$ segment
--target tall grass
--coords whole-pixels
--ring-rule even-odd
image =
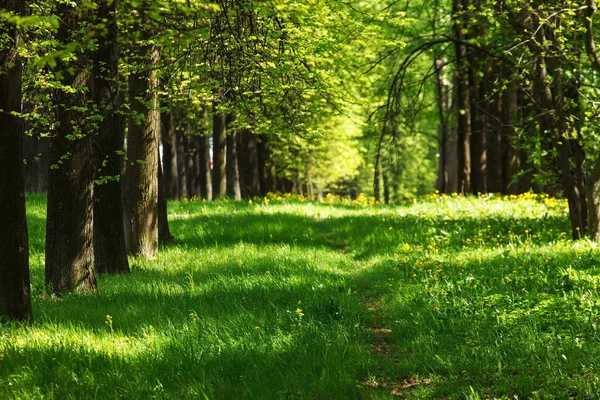
[[[189,201],[170,203],[171,230],[177,239],[176,245],[163,248],[156,260],[131,259],[132,273],[126,276],[100,276],[98,294],[73,293],[59,298],[47,295],[43,286],[44,196],[29,196],[28,203],[35,325],[27,326],[5,322],[0,325],[0,398],[386,398],[395,395],[411,398],[532,398],[599,397],[597,366],[600,359],[598,276],[600,256],[594,243],[569,241],[565,202],[526,194],[518,198],[432,196],[397,207],[376,206],[367,201],[351,203],[329,198],[327,204],[274,196],[242,203]]]

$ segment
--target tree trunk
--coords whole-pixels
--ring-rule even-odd
[[[226,158],[227,162],[227,196],[237,201],[241,200],[240,177],[238,160],[237,137],[237,130],[232,128],[228,129],[227,142],[227,153]],[[229,119],[231,124],[235,119],[233,115],[227,118]]]
[[[213,109],[213,188],[213,198],[216,199],[221,198],[226,196],[227,183],[226,170],[226,152],[227,140],[226,117],[225,113],[217,112],[216,106]]]
[[[122,199],[121,172],[123,160],[122,155],[124,136],[124,121],[121,115],[121,97],[119,87],[119,76],[118,65],[119,61],[118,28],[116,19],[117,1],[102,1],[99,6],[97,18],[98,23],[104,23],[107,34],[99,37],[93,64],[94,88],[94,101],[103,119],[98,123],[98,134],[95,138],[94,152],[96,167],[96,183],[94,187],[94,248],[95,270],[100,273],[128,273],[129,267],[125,242],[125,233],[123,223],[124,213]]]
[[[0,33],[5,44],[0,50],[0,111],[0,138],[0,205],[0,261],[0,315],[5,315],[12,319],[28,321],[33,321],[30,294],[28,235],[25,210],[25,203],[22,136],[23,132],[23,120],[12,113],[21,112],[22,79],[21,62],[18,55],[18,34],[11,26],[0,26]],[[0,0],[0,8],[20,14],[24,13],[26,4],[24,0]]]
[[[177,166],[178,190],[178,199],[188,198],[189,196],[187,188],[188,184],[187,182],[187,178],[186,143],[186,137],[182,131],[178,129],[175,130],[176,138],[176,150],[177,154],[176,158]]]
[[[128,164],[126,180],[127,184],[126,227],[128,228],[127,243],[128,253],[150,259],[158,254],[158,164],[160,128],[160,113],[158,107],[158,91],[159,83],[155,67],[158,63],[160,56],[158,50],[154,44],[136,48],[139,65],[139,70],[132,73],[129,78],[129,89],[130,107],[135,116],[142,116],[142,118],[130,119],[127,149]],[[149,36],[148,32],[143,32],[144,40]]]
[[[210,138],[209,134],[205,132],[204,135],[199,138],[200,166],[201,182],[201,195],[203,199],[212,200],[213,196],[212,183],[212,177],[210,151]]]
[[[174,242],[174,238],[170,231],[168,220],[167,198],[165,189],[165,182],[162,167],[160,161],[158,164],[158,183],[157,181],[158,189],[158,235],[160,244],[170,244]]]
[[[50,138],[40,136],[39,139],[38,146],[39,156],[37,161],[38,177],[38,192],[43,193],[48,192],[48,170],[49,160],[50,142]]]
[[[513,178],[517,171],[517,155],[512,142],[515,131],[514,126],[514,122],[516,118],[517,111],[517,89],[514,83],[510,83],[503,94],[502,127],[501,139],[502,169],[502,194],[517,193],[517,185],[511,186]],[[510,76],[505,76],[505,80],[509,80]]]
[[[449,96],[450,90],[450,83],[447,78],[445,73],[446,67],[445,68],[446,59],[435,59],[435,71],[437,95],[437,105],[439,117],[438,128],[438,151],[439,155],[437,188],[440,193],[448,193],[448,170],[447,166],[448,144],[450,134],[448,120],[448,116],[450,112],[450,100]]]
[[[202,157],[200,149],[200,137],[195,134],[189,137],[190,141],[189,141],[193,146],[193,153],[191,154],[192,166],[192,179],[191,177],[192,185],[192,191],[196,197],[201,198],[202,196],[202,164]]]
[[[470,153],[469,146],[470,124],[470,108],[469,91],[467,53],[467,46],[464,44],[465,38],[463,31],[465,30],[465,14],[468,8],[468,0],[453,0],[452,6],[453,26],[455,38],[456,38],[455,45],[456,58],[455,96],[457,107],[457,145],[458,177],[461,193],[464,193],[470,190]]]
[[[248,151],[246,134],[246,130],[241,129],[237,132],[236,139],[236,144],[238,151],[238,166],[239,170],[240,190],[240,194],[242,198],[248,198],[248,169],[249,165],[248,158]]]
[[[29,121],[23,121],[23,130],[29,133],[22,136],[23,140],[23,157],[25,164],[25,192],[34,193],[38,192],[38,176],[39,135],[35,132],[31,132],[32,123]],[[27,114],[33,111],[33,107],[31,103],[28,102],[23,104],[23,113]]]
[[[587,192],[586,192],[588,207],[588,233],[592,240],[596,242],[600,242],[600,158],[597,157],[587,179]]]
[[[188,198],[192,199],[194,196],[198,196],[198,193],[196,193],[195,181],[197,176],[196,162],[195,158],[197,154],[196,144],[194,140],[193,136],[188,134],[184,136],[185,154],[186,177],[187,187],[187,192]]]
[[[258,147],[257,149],[259,172],[261,195],[266,196],[270,192],[274,191],[273,183],[274,177],[271,169],[269,165],[270,155],[270,146],[267,136],[262,135],[257,138],[257,143]]]
[[[178,174],[177,163],[178,163],[177,154],[177,142],[175,130],[175,121],[173,111],[170,109],[161,114],[161,134],[163,149],[162,156],[163,176],[164,180],[166,196],[168,199],[175,200],[179,200]]]
[[[68,292],[75,290],[97,290],[94,268],[93,231],[93,191],[95,171],[92,143],[92,134],[87,118],[88,96],[90,84],[90,54],[80,54],[76,61],[60,65],[63,75],[62,84],[70,87],[73,91],[57,90],[55,98],[57,124],[53,131],[50,146],[50,168],[48,176],[48,188],[45,263],[45,281],[54,293]],[[73,42],[81,20],[86,19],[70,2],[57,6],[61,22],[57,37],[61,43]]]
[[[486,94],[484,88],[484,83],[479,81],[476,76],[475,66],[469,65],[470,105],[471,130],[470,143],[471,177],[470,176],[471,186],[471,191],[475,194],[486,192],[486,148],[485,142],[486,130],[486,125],[484,107]]]
[[[245,138],[246,136],[248,168],[246,173],[247,181],[248,197],[252,197],[259,196],[261,192],[260,178],[260,174],[258,160],[258,149],[257,136],[246,130],[245,129],[244,134]]]
[[[503,105],[501,93],[495,93],[490,101],[489,108],[490,114],[486,147],[487,147],[486,157],[487,161],[487,191],[491,193],[500,193],[503,191],[502,172],[502,129],[501,125],[503,110]]]

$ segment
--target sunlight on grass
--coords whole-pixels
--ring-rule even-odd
[[[356,201],[332,197],[316,203],[300,197],[274,195],[242,203],[189,201],[170,203],[171,229],[178,242],[162,249],[156,260],[131,259],[132,273],[127,276],[100,276],[98,293],[49,297],[43,288],[44,196],[28,198],[35,325],[0,324],[0,397],[17,398],[294,398],[387,398],[393,394],[410,398],[554,398],[600,396],[597,362],[600,356],[599,312],[600,258],[596,244],[586,241],[569,242],[565,202],[531,194],[510,198],[494,196],[467,197],[434,195],[395,207],[378,206],[366,198]]]

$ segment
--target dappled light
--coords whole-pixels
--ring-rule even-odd
[[[543,393],[589,393],[594,390],[593,361],[600,353],[596,331],[600,255],[591,241],[566,241],[568,227],[563,202],[538,197],[490,198],[432,196],[397,207],[339,204],[335,201],[313,202],[300,199],[254,199],[252,203],[187,201],[170,203],[171,229],[177,240],[152,260],[131,259],[132,274],[99,277],[100,292],[48,295],[43,287],[43,271],[35,232],[43,232],[43,196],[31,198],[29,221],[32,232],[33,305],[37,320],[35,326],[2,325],[0,376],[6,395],[23,397],[48,396],[87,398],[92,391],[99,397],[110,397],[115,390],[127,397],[163,396],[181,398],[203,396],[225,398],[239,395],[245,397],[384,397],[394,392],[418,398],[463,397],[474,391],[485,395]]]

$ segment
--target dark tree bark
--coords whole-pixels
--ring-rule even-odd
[[[441,193],[448,193],[448,142],[450,138],[450,132],[448,120],[448,116],[450,112],[450,83],[446,76],[445,59],[435,59],[435,72],[437,95],[437,105],[439,117],[438,130],[438,149],[439,154],[437,190]]]
[[[241,200],[240,177],[238,158],[237,139],[237,129],[228,128],[226,157],[227,187],[227,196],[236,200]],[[235,115],[229,115],[227,118],[229,127],[235,119]]]
[[[143,45],[134,49],[139,62],[138,69],[129,76],[129,91],[130,107],[136,118],[130,120],[128,133],[127,154],[128,162],[126,176],[127,190],[126,217],[125,221],[127,250],[130,254],[151,258],[157,255],[158,251],[158,176],[160,125],[160,114],[158,106],[158,91],[159,83],[155,66],[159,63],[160,54],[155,45]],[[143,39],[148,39],[149,33],[142,30]],[[146,20],[142,15],[141,21]]]
[[[247,142],[245,136],[245,130],[239,130],[236,136],[237,141],[238,157],[239,178],[240,182],[240,194],[242,198],[248,198],[248,169],[249,167]]]
[[[501,142],[502,162],[502,193],[507,194],[512,193],[516,193],[518,189],[516,185],[511,185],[513,178],[516,173],[518,168],[517,163],[517,153],[513,145],[512,141],[515,133],[514,124],[517,112],[517,89],[514,83],[510,83],[503,94],[503,105]],[[509,76],[505,76],[506,81],[511,78]]]
[[[97,171],[95,180],[102,183],[94,185],[94,254],[96,271],[100,273],[125,273],[129,271],[123,223],[124,210],[122,201],[121,176],[124,133],[124,120],[121,115],[121,100],[118,65],[119,61],[118,28],[116,18],[118,1],[102,1],[99,5],[97,18],[98,23],[103,23],[107,33],[99,36],[98,45],[93,62],[94,90],[94,101],[103,119],[99,122],[98,134],[95,140],[94,153]]]
[[[59,65],[62,75],[61,83],[74,89],[74,92],[57,90],[55,97],[57,125],[52,133],[52,139],[50,145],[50,168],[48,176],[48,192],[45,259],[45,281],[54,293],[68,292],[75,290],[97,290],[94,269],[93,226],[93,191],[95,171],[92,144],[92,132],[86,120],[86,110],[89,102],[90,72],[90,55],[84,52],[72,63]],[[73,41],[80,22],[90,16],[84,15],[69,3],[58,5],[58,13],[61,22],[57,37],[61,43],[69,43]]]
[[[33,320],[30,297],[30,292],[28,236],[25,209],[25,203],[22,136],[23,132],[23,120],[11,113],[20,113],[22,96],[21,63],[18,54],[18,34],[11,26],[0,26],[0,35],[4,37],[4,44],[10,39],[10,43],[0,48],[0,119],[0,189],[0,250],[0,314],[12,319],[29,321]],[[26,4],[24,0],[0,0],[0,8],[20,14],[24,13]]]
[[[487,163],[487,191],[491,193],[500,193],[503,191],[502,168],[502,135],[503,131],[501,126],[503,107],[502,97],[500,93],[495,93],[489,101],[489,110],[490,118],[487,132],[488,132],[486,145],[487,147],[486,157]]]
[[[178,188],[178,195],[179,199],[187,198],[189,197],[187,187],[187,172],[186,149],[186,138],[184,134],[180,129],[175,129],[176,137],[177,166]]]
[[[468,70],[467,48],[465,44],[465,19],[468,8],[468,0],[453,0],[452,5],[453,27],[455,40],[455,50],[456,54],[455,99],[457,106],[457,145],[458,177],[461,193],[464,193],[470,190],[470,151],[469,147],[470,123],[470,104],[469,93]]]
[[[248,168],[246,173],[247,181],[248,197],[253,197],[261,195],[261,188],[260,173],[258,159],[258,148],[257,137],[249,131],[245,129],[244,134],[246,138],[247,146],[247,152]]]
[[[470,175],[471,190],[475,194],[486,192],[486,144],[485,146],[486,130],[485,112],[484,110],[486,94],[484,88],[484,83],[479,80],[476,76],[477,72],[474,65],[469,65],[470,108],[471,128],[470,145],[471,177]]]
[[[40,136],[38,140],[38,158],[37,162],[38,178],[38,192],[43,193],[48,192],[48,170],[49,160],[50,142],[50,138]]]
[[[269,192],[273,192],[276,179],[273,170],[269,164],[271,156],[270,144],[268,138],[264,135],[262,135],[257,138],[258,149],[257,149],[259,173],[260,181],[261,195],[266,196]]]
[[[208,200],[212,200],[213,196],[212,183],[211,156],[210,158],[210,137],[208,133],[206,133],[198,139],[199,143],[200,165],[200,176],[201,194],[202,198]]]
[[[158,166],[158,228],[159,244],[170,244],[174,242],[174,238],[170,231],[168,219],[167,199],[165,191],[165,182],[163,174],[161,163],[159,161]]]
[[[187,193],[189,198],[197,197],[199,194],[197,191],[197,179],[199,172],[197,161],[198,150],[197,147],[197,143],[194,136],[190,135],[185,135],[185,149],[186,171]]]
[[[213,188],[213,198],[216,199],[226,196],[227,183],[226,168],[226,152],[227,140],[226,117],[224,113],[217,112],[216,107],[213,110]]]
[[[162,161],[164,182],[165,186],[166,197],[172,200],[176,200],[179,198],[178,175],[178,170],[177,165],[178,161],[177,156],[177,140],[175,130],[175,121],[173,111],[170,109],[161,114],[161,134],[163,149],[163,157]]]
[[[39,145],[38,135],[34,132],[31,131],[32,125],[30,121],[23,121],[23,130],[29,134],[22,135],[23,139],[23,157],[25,164],[25,191],[29,193],[34,193],[38,192],[38,162],[37,162],[39,151]],[[33,109],[32,103],[27,102],[23,104],[23,112],[26,114],[30,113]]]
[[[200,136],[194,135],[190,137],[190,143],[193,144],[192,163],[193,170],[192,171],[192,179],[193,191],[194,195],[200,198],[202,195],[202,155],[200,149]]]
[[[586,186],[586,194],[588,205],[588,232],[593,241],[600,242],[600,157],[597,157],[587,177]],[[600,73],[600,56],[598,53],[595,41],[593,29],[594,25],[594,17],[597,11],[597,3],[593,0],[586,0],[587,10],[586,8],[585,31],[585,46],[586,52],[595,70]]]

